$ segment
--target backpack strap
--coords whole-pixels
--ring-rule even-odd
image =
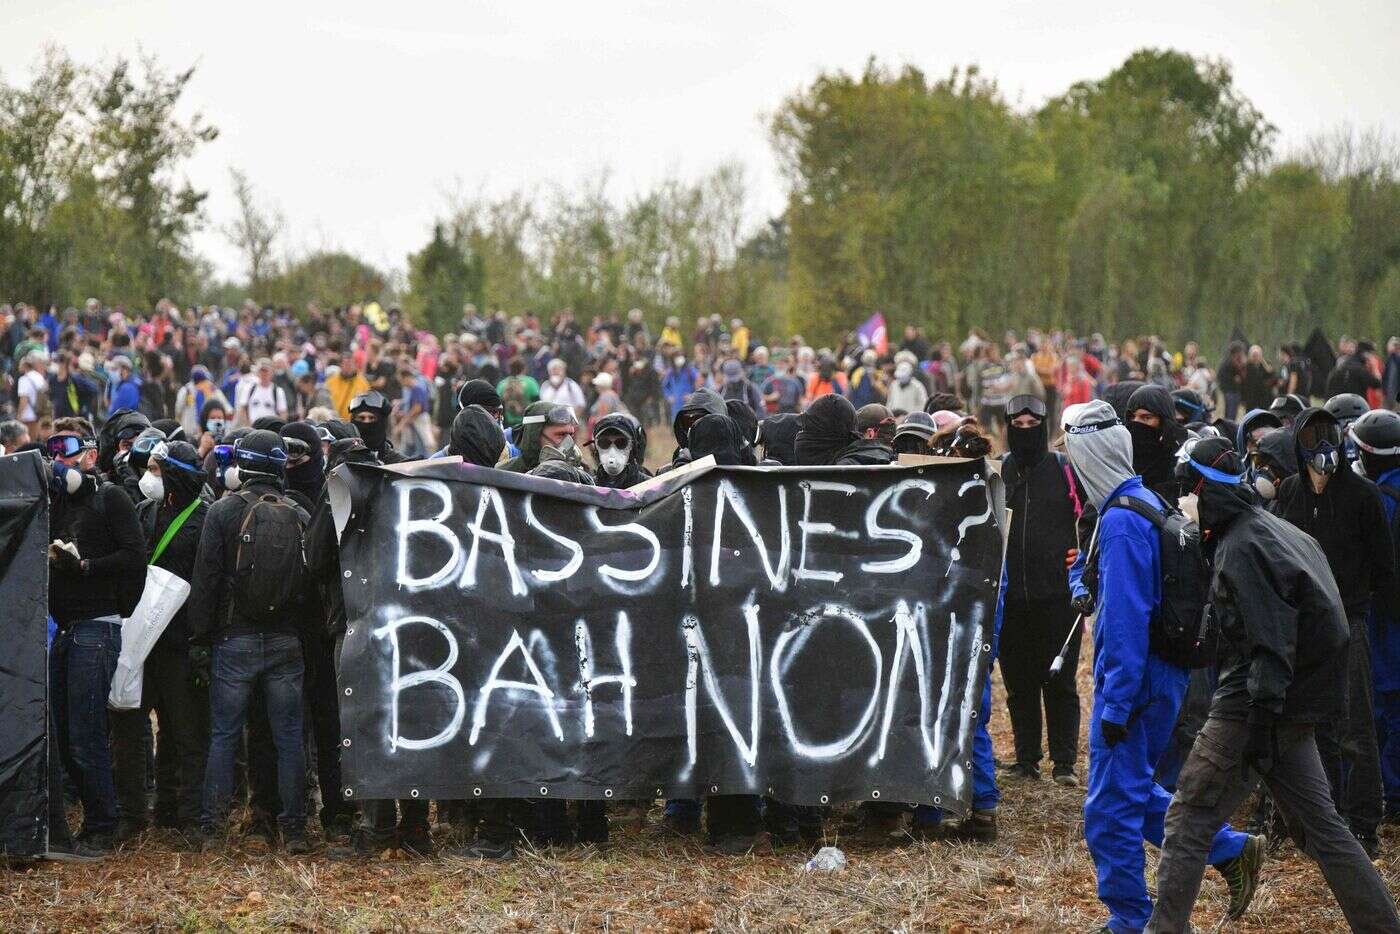
[[[1122,495],[1111,500],[1106,506],[1104,511],[1115,506],[1126,508],[1138,515],[1149,520],[1159,530],[1165,526],[1169,507],[1164,503],[1164,509],[1158,510],[1137,497]]]
[[[1059,452],[1053,452],[1055,457],[1061,468],[1067,484],[1068,494],[1076,519],[1081,518],[1084,510],[1067,456]]]

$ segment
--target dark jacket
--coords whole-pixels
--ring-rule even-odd
[[[1394,546],[1379,492],[1372,482],[1359,476],[1344,462],[1334,471],[1321,495],[1314,493],[1297,440],[1299,430],[1315,417],[1331,418],[1323,410],[1312,408],[1299,415],[1294,428],[1294,450],[1299,472],[1283,482],[1271,511],[1316,539],[1329,563],[1349,616],[1365,615],[1374,599],[1393,614],[1400,605],[1397,589]]]
[[[1027,471],[1009,454],[1003,459],[1002,475],[1007,491],[1007,507],[1012,513],[1006,553],[1007,601],[1023,602],[1057,599],[1067,603],[1070,595],[1064,565],[1066,552],[1078,546],[1076,503],[1083,504],[1088,497],[1076,486],[1072,489],[1067,464],[1047,450]]]
[[[193,584],[198,548],[205,519],[211,506],[201,500],[171,539],[156,565]],[[189,503],[175,507],[145,499],[136,509],[145,541],[145,554],[147,561],[167,529]],[[189,643],[188,600],[171,620],[157,642],[157,649],[184,649]]]
[[[689,448],[688,428],[681,427],[683,421],[707,415],[729,415],[725,401],[718,393],[706,388],[700,388],[693,393],[677,411],[672,423],[677,445],[672,460],[672,467],[691,462],[692,457]]]
[[[1216,512],[1233,511],[1233,519],[1213,522],[1212,537],[1216,539],[1211,601],[1222,635],[1222,666],[1210,716],[1236,720],[1247,719],[1252,707],[1263,710],[1290,723],[1327,723],[1345,716],[1348,623],[1338,588],[1317,541],[1256,505],[1242,487],[1235,491],[1210,482],[1201,496],[1234,497],[1222,506],[1202,505]]]
[[[242,496],[230,493],[212,505],[207,511],[197,553],[191,592],[186,605],[191,643],[206,645],[236,636],[269,631],[268,627],[241,617],[237,606],[230,607],[239,533],[246,513],[251,506]],[[278,483],[250,475],[250,481],[238,491],[256,494],[275,493],[286,496]],[[295,635],[299,630],[301,607],[292,607],[273,630]],[[304,529],[309,523],[309,517],[303,508],[295,506]]]
[[[100,482],[94,487],[85,484],[76,495],[61,494],[54,496],[50,522],[50,538],[75,543],[82,559],[88,562],[86,572],[68,571],[51,564],[49,579],[49,613],[61,629],[77,621],[112,615],[125,616],[134,609],[144,588],[146,550],[134,505],[120,487],[110,483]]]
[[[517,430],[519,451],[518,455],[507,460],[500,465],[500,469],[520,473],[528,473],[538,465],[542,446],[542,439],[545,423],[537,422],[522,426]],[[538,401],[529,405],[524,412],[525,416],[546,414],[555,404]]]
[[[304,540],[308,575],[315,584],[319,609],[314,618],[322,624],[329,635],[335,637],[343,633],[346,627],[345,607],[341,581],[338,540],[333,512],[329,498],[330,484],[326,483],[323,487],[315,507],[311,514]],[[357,439],[342,439],[333,443],[327,466],[328,475],[341,463],[376,464],[376,457]]]
[[[1340,394],[1351,393],[1365,397],[1367,390],[1379,387],[1382,380],[1372,373],[1361,356],[1356,354],[1341,357],[1329,375],[1326,384],[1326,394],[1328,398]]]
[[[878,439],[861,438],[851,444],[840,452],[833,463],[837,466],[883,465],[893,463],[896,457],[891,447]]]
[[[633,440],[628,463],[616,477],[610,475],[600,467],[595,472],[595,485],[602,487],[626,489],[651,477],[651,473],[642,465],[647,445],[645,430],[637,419],[626,413],[616,412],[600,417],[594,425],[591,433],[595,439],[604,431],[610,429],[621,429]]]

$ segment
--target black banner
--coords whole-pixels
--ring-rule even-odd
[[[0,457],[0,608],[0,642],[5,648],[0,654],[0,855],[20,858],[40,855],[47,849],[47,589],[48,585],[47,548],[49,525],[47,470],[37,451]]]
[[[601,799],[761,794],[801,805],[872,799],[940,804],[962,813],[971,800],[971,745],[978,698],[987,672],[1002,552],[999,485],[980,460],[905,467],[839,468],[700,468],[662,478],[640,491],[611,491],[436,460],[393,468],[341,467],[333,481],[348,618],[340,675],[345,792],[352,800],[386,798],[560,797]]]

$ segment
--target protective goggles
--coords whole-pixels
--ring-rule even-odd
[[[72,457],[85,450],[95,449],[97,445],[96,441],[73,435],[53,435],[48,438],[45,443],[46,452],[50,458],[67,457]]]
[[[336,440],[334,436],[328,428],[322,425],[317,425],[315,428],[318,438],[323,442],[328,443],[332,443]]]
[[[1184,398],[1174,397],[1173,402],[1175,409],[1187,416],[1188,420],[1197,420],[1204,416],[1208,409],[1203,405],[1198,405]]]
[[[157,446],[165,444],[165,439],[155,436],[140,437],[134,442],[131,449],[133,453],[140,455],[152,455]]]
[[[236,445],[234,453],[235,460],[239,462],[249,462],[254,465],[262,465],[274,469],[284,468],[287,463],[288,457],[286,450],[280,447],[275,447],[268,453],[255,452]]]
[[[163,467],[174,467],[192,473],[200,473],[199,469],[195,465],[181,461],[172,457],[169,452],[168,445],[164,442],[159,442],[150,452],[150,460],[159,464]]]
[[[572,425],[576,427],[579,423],[572,407],[564,405],[554,405],[545,413],[539,413],[531,415],[527,415],[522,418],[522,425],[541,424],[556,426]]]
[[[1206,479],[1229,485],[1234,485],[1244,482],[1246,473],[1234,474],[1220,470],[1213,466],[1199,462],[1192,457],[1193,453],[1204,438],[1190,438],[1180,448],[1177,453],[1178,475],[1182,469],[1188,467],[1194,470]],[[1221,457],[1226,456],[1230,451],[1222,453]]]
[[[228,468],[234,463],[235,445],[231,444],[222,444],[214,446],[213,451],[216,465],[220,468]]]
[[[1007,404],[1006,415],[1008,420],[1019,416],[1028,414],[1042,420],[1047,416],[1047,409],[1043,400],[1033,395],[1023,394],[1011,398]]]
[[[1306,423],[1297,433],[1297,440],[1299,445],[1305,452],[1316,451],[1328,446],[1334,449],[1341,446],[1342,440],[1342,430],[1339,425],[1329,420],[1320,418],[1314,418]]]
[[[352,413],[365,409],[383,410],[389,407],[389,403],[386,397],[380,392],[373,390],[357,396],[353,399],[349,408]]]

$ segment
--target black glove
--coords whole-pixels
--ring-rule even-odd
[[[1087,618],[1093,614],[1095,603],[1093,595],[1088,592],[1075,596],[1071,600],[1071,606],[1077,614]]]
[[[191,682],[197,690],[207,690],[211,683],[211,653],[208,647],[196,645],[189,646],[188,657]]]
[[[1128,727],[1105,719],[1100,720],[1100,730],[1103,741],[1108,748],[1112,748],[1128,736]]]
[[[82,574],[82,563],[80,558],[65,548],[51,547],[49,554],[51,564],[54,569],[77,575]]]
[[[1267,773],[1278,754],[1278,744],[1276,722],[1276,714],[1263,708],[1251,707],[1248,718],[1249,731],[1245,743],[1242,759],[1242,763],[1246,771],[1251,767],[1262,775]]]

